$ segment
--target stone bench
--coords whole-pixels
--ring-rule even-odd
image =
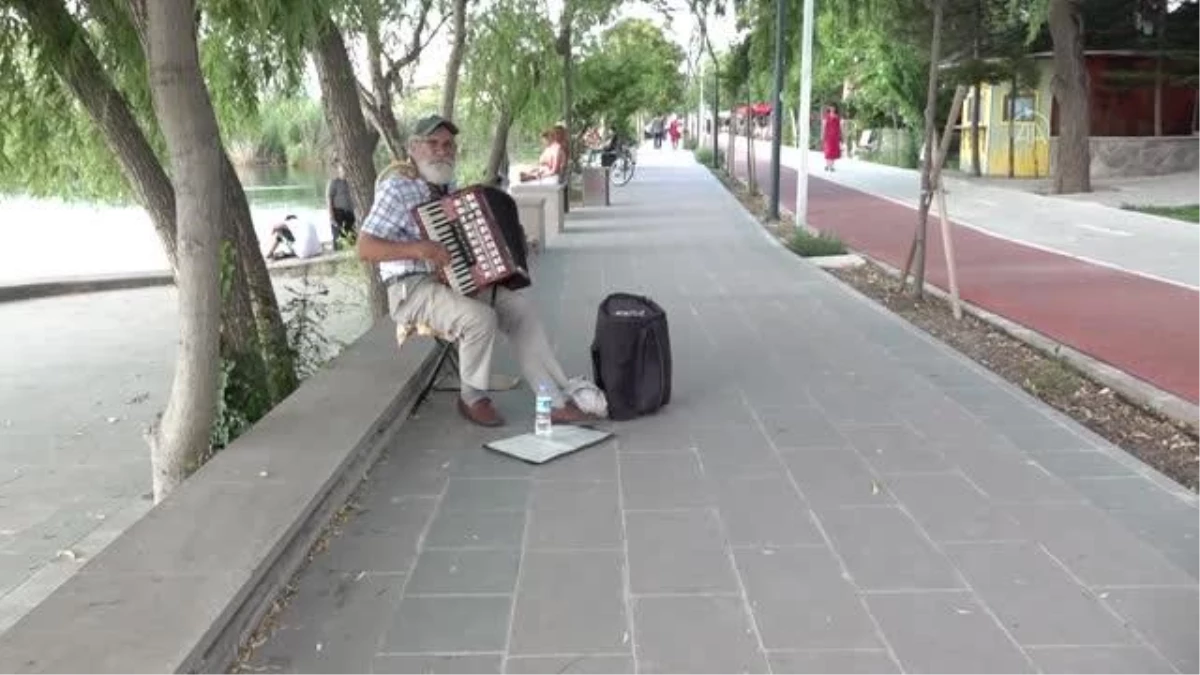
[[[611,205],[610,181],[611,169],[599,166],[587,166],[582,169],[582,178],[583,206],[588,207],[600,206],[606,207]]]
[[[530,196],[536,196],[544,198],[543,208],[544,220],[544,230],[549,237],[563,233],[566,215],[564,201],[566,185],[562,184],[511,183],[509,189],[510,194],[519,202],[521,197]]]
[[[526,240],[532,255],[546,248],[546,202],[548,198],[546,194],[534,192],[522,192],[518,191],[512,195],[517,205],[518,214],[525,232]]]
[[[341,508],[410,411],[419,385],[427,379],[434,351],[432,340],[412,340],[397,354],[393,322],[380,322],[227,448],[223,450],[0,637],[0,672],[228,672],[239,648],[304,561],[331,516]]]

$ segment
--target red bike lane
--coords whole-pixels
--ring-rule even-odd
[[[1200,393],[1200,292],[1190,289],[998,238],[950,221],[960,295],[964,300],[1042,334],[1195,404]],[[849,247],[900,269],[907,256],[917,220],[916,209],[809,174],[809,222],[818,229],[834,233]],[[949,289],[939,219],[930,217],[926,266],[927,281],[942,289]],[[782,206],[794,212],[797,171],[786,166],[781,168]],[[759,184],[767,184],[769,160],[758,160]],[[743,156],[736,167],[740,178],[745,178],[746,161]]]

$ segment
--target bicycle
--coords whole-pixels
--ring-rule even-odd
[[[620,144],[615,151],[615,156],[610,166],[610,179],[613,185],[618,187],[626,185],[632,178],[635,172],[637,162],[635,150],[626,144]]]

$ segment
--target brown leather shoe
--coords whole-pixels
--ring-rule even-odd
[[[577,407],[573,402],[569,401],[562,407],[552,410],[551,415],[551,420],[552,424],[580,424],[590,422],[598,421],[599,418],[584,412]]]
[[[488,398],[483,398],[468,406],[460,396],[457,400],[459,413],[468,420],[478,425],[486,427],[499,427],[505,423]]]

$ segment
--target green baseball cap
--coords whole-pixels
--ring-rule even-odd
[[[445,127],[451,134],[456,135],[459,133],[458,127],[451,121],[439,115],[435,114],[420,118],[414,126],[413,131],[414,135],[421,136],[427,136],[431,134],[440,127]]]

